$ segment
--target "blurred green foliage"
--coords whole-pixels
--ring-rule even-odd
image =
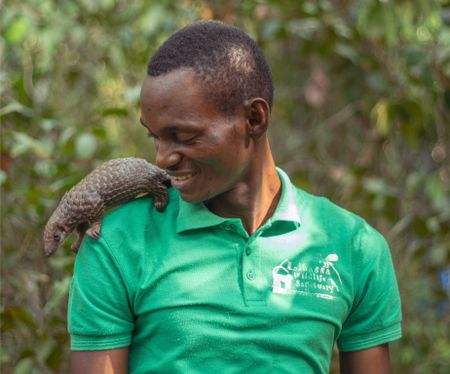
[[[41,0],[3,1],[0,17],[2,69],[0,74],[1,164],[1,243],[2,287],[1,322],[2,344],[0,355],[1,367],[3,373],[33,373],[68,372],[69,344],[66,329],[66,305],[74,258],[69,249],[70,242],[49,260],[43,257],[41,234],[46,221],[64,192],[101,162],[110,158],[133,155],[154,160],[153,148],[139,124],[138,98],[148,58],[168,35],[185,24],[203,18],[216,18],[235,24],[250,33],[262,47],[272,67],[276,88],[276,97],[270,133],[277,163],[287,171],[299,186],[313,193],[326,195],[339,204],[363,216],[386,236],[391,246],[402,296],[404,316],[404,338],[392,344],[392,362],[395,373],[446,373],[450,362],[448,281],[450,242],[450,2],[442,0],[242,1],[209,1]],[[331,372],[337,372],[335,360]]]

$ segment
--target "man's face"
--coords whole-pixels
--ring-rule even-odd
[[[141,121],[155,141],[157,153],[156,164],[167,171],[171,177],[172,186],[177,189],[184,200],[194,203],[215,199],[229,198],[237,184],[245,181],[249,176],[252,146],[248,139],[248,128],[244,108],[238,108],[234,114],[226,115],[219,111],[211,98],[206,93],[201,79],[190,70],[181,69],[158,77],[148,76],[143,85],[141,95]]]

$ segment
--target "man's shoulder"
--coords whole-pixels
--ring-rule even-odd
[[[333,231],[346,232],[355,234],[363,230],[375,235],[379,235],[378,231],[368,224],[366,220],[356,213],[332,201],[327,197],[307,192],[295,186],[296,199],[299,205],[301,218],[304,220],[318,223],[328,231]]]
[[[119,227],[127,227],[136,226],[141,227],[145,226],[149,223],[161,223],[166,220],[172,219],[178,212],[179,198],[177,192],[173,188],[169,188],[169,197],[167,205],[162,212],[155,209],[153,196],[149,195],[137,198],[112,209],[105,214],[103,226],[108,230],[113,230]]]
[[[362,222],[364,221],[362,217],[330,200],[328,197],[308,192],[298,187],[294,186],[298,203],[306,208],[314,211],[318,213],[331,219],[335,219],[347,221],[355,221]]]
[[[312,192],[308,192],[295,184],[284,171],[278,168],[279,173],[287,192],[286,204],[294,204],[298,213],[300,222],[306,224],[310,223],[324,227],[330,226],[332,228],[349,228],[364,225],[364,219],[347,209],[333,202],[327,197],[316,194]]]
[[[334,242],[340,241],[350,243],[355,251],[359,252],[368,259],[374,256],[386,255],[389,251],[389,247],[387,242],[383,235],[362,217],[355,213],[333,202],[325,197],[312,194],[296,188],[296,192],[300,207],[301,224],[316,233],[318,229],[324,235]]]

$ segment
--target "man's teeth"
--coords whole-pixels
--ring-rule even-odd
[[[175,176],[172,178],[176,181],[183,181],[188,179],[192,177],[194,175],[192,174],[186,174],[188,175],[180,176]]]

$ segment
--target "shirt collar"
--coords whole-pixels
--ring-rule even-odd
[[[219,225],[229,219],[221,217],[215,214],[208,210],[206,206],[202,203],[198,203],[194,204],[186,202],[178,195],[179,199],[179,211],[177,219],[176,226],[177,233],[190,230],[197,229]]]
[[[283,171],[277,167],[277,171],[280,178],[282,189],[280,200],[274,213],[272,217],[268,221],[268,223],[274,223],[278,221],[289,222],[293,222],[297,228],[301,223],[300,219],[299,204],[297,201],[297,194],[296,187],[292,184],[288,175]]]
[[[179,211],[176,224],[176,230],[178,234],[185,231],[215,226],[219,225],[231,219],[222,217],[210,212],[203,203],[198,203],[194,204],[186,202],[178,195],[179,201]],[[300,216],[298,206],[296,199],[296,189],[292,184],[287,174],[277,167],[277,171],[280,178],[282,189],[280,200],[272,217],[267,221],[265,225],[271,226],[278,223],[293,226],[294,229],[300,226]]]

